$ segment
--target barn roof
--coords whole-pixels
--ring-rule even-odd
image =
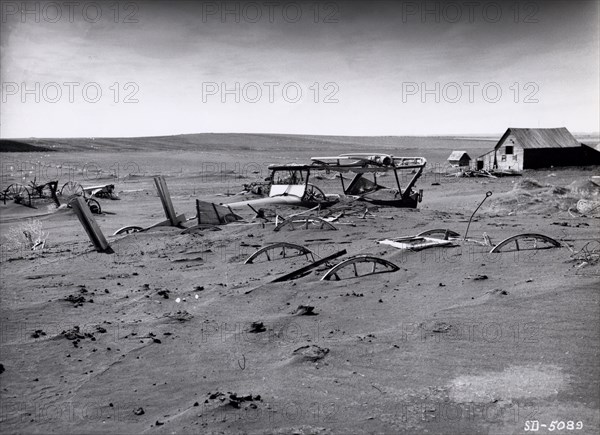
[[[457,161],[461,160],[465,154],[467,159],[471,160],[470,156],[468,155],[466,151],[460,151],[456,150],[451,153],[447,160],[452,161]]]
[[[517,140],[522,147],[528,149],[535,148],[539,149],[544,148],[561,148],[580,147],[581,145],[564,126],[560,128],[508,128],[505,133],[496,145],[496,149],[503,144],[503,143],[510,134],[514,135]]]

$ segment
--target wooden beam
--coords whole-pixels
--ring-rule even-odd
[[[348,252],[344,249],[310,264],[301,268],[279,277],[271,281],[273,283],[277,282],[281,282],[291,280],[296,278],[308,271],[321,265],[331,260],[344,255]]]
[[[154,177],[154,181],[165,212],[166,217],[170,222],[172,226],[178,226],[179,224],[172,202],[168,188],[163,176]]]
[[[109,253],[114,253],[92,215],[90,210],[85,201],[82,197],[77,197],[72,203],[72,207],[93,244],[98,252]]]

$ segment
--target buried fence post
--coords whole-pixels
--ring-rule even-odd
[[[170,222],[172,226],[177,226],[177,217],[175,213],[168,188],[163,176],[158,176],[153,178],[166,216]]]
[[[90,210],[85,201],[82,197],[77,197],[72,203],[72,207],[95,247],[98,252],[110,253],[114,253],[97,224]]]
[[[172,226],[181,227],[181,224],[186,221],[185,215],[181,215],[177,216],[174,209],[168,188],[163,176],[154,177],[155,186],[161,201],[167,220],[154,225],[149,228],[168,225]]]

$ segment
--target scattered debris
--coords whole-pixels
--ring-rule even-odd
[[[134,414],[138,416],[146,414],[145,413],[145,412],[143,408],[141,407],[138,408],[133,411]]]

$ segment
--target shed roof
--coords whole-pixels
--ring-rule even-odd
[[[471,158],[467,153],[466,151],[465,151],[456,150],[451,153],[447,160],[452,161],[458,161],[462,159],[465,155],[468,160],[471,160]]]
[[[564,126],[560,128],[508,128],[502,137],[496,145],[496,149],[503,144],[507,137],[511,134],[516,138],[518,142],[522,147],[527,149],[536,148],[540,149],[545,148],[561,148],[580,147],[581,145]]]

